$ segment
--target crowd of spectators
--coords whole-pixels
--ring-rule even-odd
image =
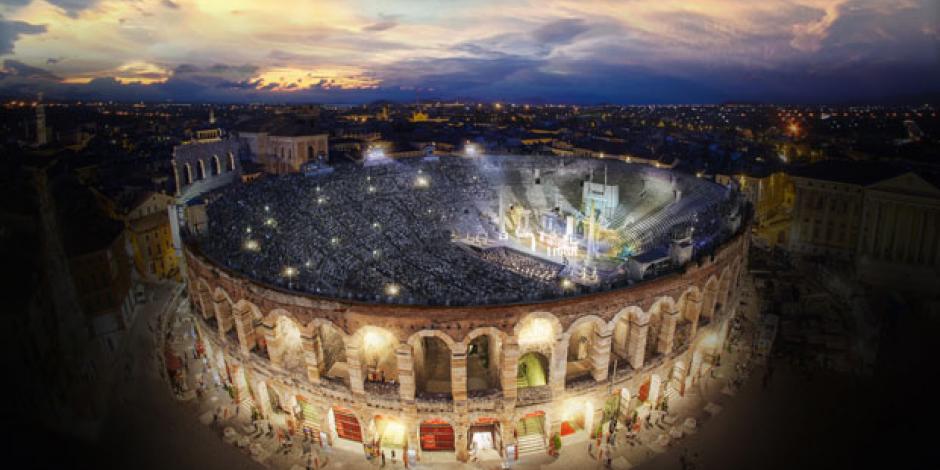
[[[459,305],[532,301],[573,294],[558,282],[564,266],[506,248],[473,249],[455,240],[499,240],[497,187],[508,185],[518,194],[518,185],[537,174],[531,168],[561,168],[560,158],[535,156],[489,157],[480,160],[445,155],[435,161],[404,159],[369,167],[340,163],[331,174],[311,177],[298,174],[265,177],[250,183],[230,185],[215,194],[207,208],[209,225],[198,240],[201,251],[216,262],[263,283],[325,296],[370,302],[440,305]],[[692,196],[682,207],[701,210],[706,217],[690,222],[694,225],[712,225],[715,208],[687,204],[700,199]],[[571,159],[578,171],[590,162]]]

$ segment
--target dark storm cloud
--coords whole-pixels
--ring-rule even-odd
[[[46,32],[47,29],[45,25],[30,24],[26,22],[13,20],[7,20],[0,14],[0,55],[6,55],[14,52],[14,46],[17,40],[23,35],[40,34]]]
[[[178,4],[171,0],[162,0],[162,4],[166,7],[172,9],[178,9],[180,8],[179,4]]]
[[[586,22],[580,19],[562,19],[540,26],[531,33],[534,40],[547,44],[564,44],[568,43],[581,34],[587,32],[590,28]]]
[[[34,67],[16,60],[8,59],[3,61],[3,67],[0,71],[0,77],[11,77],[13,76],[25,79],[59,82],[61,78],[46,70],[38,67]]]
[[[78,17],[79,13],[96,5],[100,0],[45,0],[49,3],[61,9],[67,16],[74,18]]]

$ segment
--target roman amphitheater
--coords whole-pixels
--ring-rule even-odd
[[[715,183],[673,171],[612,160],[525,156],[491,157],[432,156],[387,162],[379,156],[372,161],[299,175],[269,177],[247,184],[230,186],[207,196],[208,226],[184,237],[189,301],[200,342],[241,406],[298,435],[306,435],[333,447],[395,449],[412,457],[467,461],[470,451],[511,457],[545,451],[555,442],[587,436],[614,419],[621,423],[643,418],[667,399],[693,386],[710,368],[725,339],[734,310],[730,302],[745,261],[747,208],[739,194]]]

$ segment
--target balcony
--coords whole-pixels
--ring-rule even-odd
[[[364,389],[367,395],[381,396],[386,397],[399,397],[399,385],[397,382],[389,381],[384,382],[378,381],[363,381]]]
[[[499,410],[502,406],[503,402],[502,401],[503,396],[500,390],[490,389],[492,390],[483,390],[470,392],[468,395],[468,408],[470,412],[484,411],[486,412]]]
[[[523,406],[549,402],[552,397],[551,386],[546,385],[542,386],[521,388],[517,390],[517,406]]]
[[[441,396],[434,396],[434,394],[427,394],[426,393],[417,395],[415,400],[416,406],[418,412],[437,413],[448,413],[453,411],[453,402],[449,394],[445,397]]]

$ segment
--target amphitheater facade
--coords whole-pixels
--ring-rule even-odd
[[[183,249],[188,273],[188,293],[199,339],[239,405],[297,434],[308,434],[325,445],[368,446],[397,449],[421,457],[467,460],[470,449],[494,451],[505,457],[544,450],[557,433],[563,441],[579,433],[590,433],[612,420],[642,419],[665,400],[696,385],[720,353],[734,312],[734,293],[745,262],[748,242],[745,229],[708,255],[674,273],[623,288],[541,302],[453,307],[369,304],[305,294],[256,282],[210,261],[193,242]]]

